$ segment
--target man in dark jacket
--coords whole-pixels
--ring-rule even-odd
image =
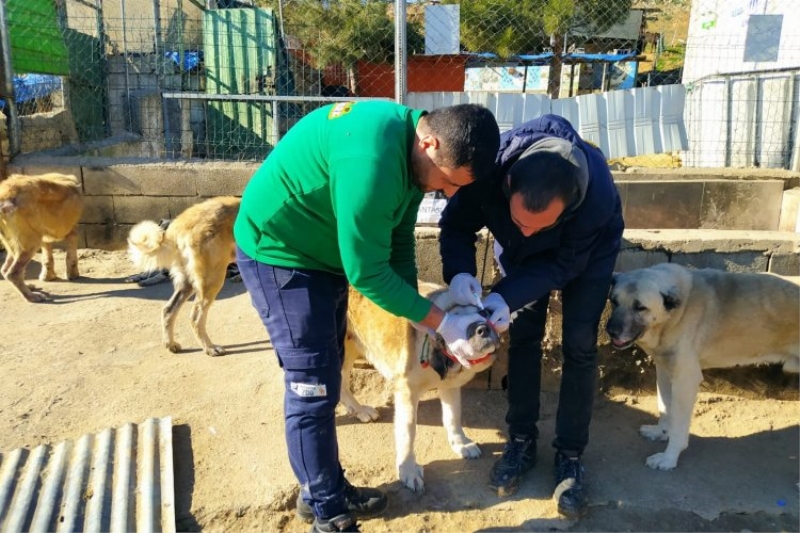
[[[503,277],[481,303],[492,312],[491,321],[507,325],[510,312],[516,313],[511,324],[507,383],[509,405],[506,417],[510,435],[501,457],[492,467],[490,484],[500,495],[513,494],[525,472],[535,465],[540,403],[542,345],[550,292],[561,289],[563,321],[563,365],[554,441],[556,485],[554,496],[561,514],[576,518],[586,509],[587,500],[581,456],[586,446],[597,380],[597,330],[609,289],[624,226],[619,195],[602,152],[582,139],[566,119],[553,115],[544,115],[503,134],[497,160],[498,170],[494,179],[462,188],[451,198],[440,219],[443,276],[463,303],[475,304],[482,287],[476,279],[475,243],[477,231],[486,226],[495,238],[495,252]]]

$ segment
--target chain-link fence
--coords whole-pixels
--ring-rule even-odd
[[[159,158],[262,159],[300,117],[324,103],[339,99],[384,98],[431,105],[460,101],[492,102],[505,127],[534,112],[559,112],[573,106],[577,113],[598,105],[598,114],[633,124],[639,117],[634,110],[613,111],[611,92],[682,83],[692,73],[686,116],[690,143],[680,151],[661,144],[631,150],[607,148],[608,157],[646,154],[624,164],[677,166],[684,158],[702,166],[710,161],[734,164],[739,143],[770,142],[745,165],[773,164],[790,165],[797,122],[797,70],[800,66],[800,24],[789,0],[461,0],[399,3],[371,0],[256,0],[159,0],[56,0],[23,0],[6,0],[9,33],[22,151],[67,146],[101,155]],[[733,83],[724,94],[710,90],[712,73],[751,73],[768,70],[773,74],[749,85]],[[34,91],[34,73],[56,75],[60,88],[45,93]],[[651,108],[654,124],[675,111],[662,103]],[[44,111],[50,116],[50,134],[43,135],[41,122],[26,119]],[[747,119],[757,120],[750,137],[736,125]],[[703,93],[700,115],[695,109],[696,95]],[[727,111],[713,115],[709,102]],[[707,151],[726,152],[721,157],[709,158]],[[402,57],[395,57],[396,42],[402,46]],[[398,13],[405,13],[405,24],[397,24]],[[511,105],[527,106],[528,111],[507,108]]]

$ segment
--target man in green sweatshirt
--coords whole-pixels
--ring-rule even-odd
[[[439,190],[450,196],[461,187],[492,176],[500,133],[493,115],[480,105],[464,104],[427,112],[384,101],[340,102],[320,108],[300,120],[278,144],[246,186],[234,231],[237,244],[237,261],[245,285],[266,328],[285,376],[284,416],[290,464],[302,487],[298,515],[315,519],[311,531],[358,531],[355,519],[373,516],[386,509],[386,497],[376,489],[352,487],[345,478],[339,461],[334,412],[339,399],[346,324],[348,283],[388,312],[407,318],[420,328],[440,334],[453,354],[466,368],[475,356],[466,338],[467,325],[482,319],[478,314],[457,316],[444,312],[418,293],[414,227],[423,193]]]

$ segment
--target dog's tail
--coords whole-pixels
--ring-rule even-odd
[[[142,271],[150,272],[160,269],[168,269],[172,268],[177,252],[175,245],[167,238],[165,230],[156,222],[147,220],[136,224],[131,230],[128,237],[128,252],[131,262]]]

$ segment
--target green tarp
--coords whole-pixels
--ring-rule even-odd
[[[58,16],[54,0],[6,0],[6,7],[11,47],[12,66],[15,73],[35,73],[65,75],[69,74],[68,53],[58,21]]]

